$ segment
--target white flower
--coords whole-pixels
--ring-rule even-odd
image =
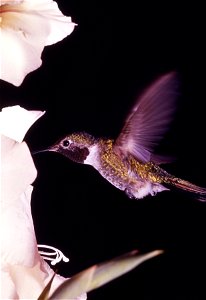
[[[27,74],[41,66],[41,54],[45,46],[53,44],[63,39],[73,31],[75,24],[72,22],[70,17],[64,16],[58,8],[57,3],[51,0],[17,0],[13,1],[7,0],[2,0],[0,6],[0,78],[17,86],[21,84]]]
[[[35,121],[45,113],[38,111],[27,111],[17,106],[4,108],[0,114],[1,152],[1,196],[0,219],[1,265],[0,283],[1,289],[0,299],[37,299],[54,272],[39,254],[34,229],[30,204],[32,189],[31,183],[35,180],[37,173],[30,152],[26,143],[22,141],[26,132]],[[52,284],[51,292],[65,280],[66,278],[56,275]],[[87,299],[85,294],[77,299]]]

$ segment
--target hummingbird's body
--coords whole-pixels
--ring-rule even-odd
[[[164,190],[168,190],[168,186],[173,186],[198,194],[200,198],[204,199],[206,195],[206,189],[197,186],[187,181],[177,178],[163,170],[159,165],[165,161],[163,159],[153,154],[154,145],[161,139],[163,134],[166,130],[174,110],[174,101],[176,97],[176,93],[174,89],[176,81],[173,73],[160,77],[139,99],[127,119],[121,132],[116,140],[96,138],[86,133],[74,133],[67,136],[55,144],[44,151],[52,151],[60,153],[77,163],[88,164],[92,166],[106,179],[112,184],[119,189],[125,191],[130,198],[140,199],[148,195],[153,195]]]
[[[150,194],[153,196],[157,193],[168,189],[169,186],[174,186],[185,190],[191,192],[199,194],[202,201],[206,194],[206,189],[197,186],[189,182],[176,177],[168,173],[152,161],[146,162],[141,162],[131,154],[125,156],[116,146],[114,141],[110,139],[103,139],[101,138],[97,139],[87,133],[81,132],[83,133],[74,133],[67,136],[59,142],[46,150],[57,152],[67,157],[74,162],[91,165],[107,180],[117,188],[123,191],[131,198],[140,199]]]
[[[84,163],[92,165],[100,174],[112,184],[119,189],[125,191],[130,198],[142,198],[148,194],[154,195],[158,192],[167,189],[160,184],[163,180],[163,178],[160,178],[160,171],[155,173],[152,169],[153,165],[152,163],[144,164],[140,163],[133,156],[127,157],[123,157],[123,155],[116,153],[114,149],[114,141],[107,139],[99,139],[94,146],[90,148],[90,152]]]

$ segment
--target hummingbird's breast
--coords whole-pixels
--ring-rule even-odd
[[[124,190],[133,182],[134,184],[134,179],[129,175],[130,173],[127,162],[123,160],[122,159],[118,154],[113,151],[113,141],[111,140],[105,140],[107,141],[102,140],[100,143],[99,165],[99,166],[98,170],[102,176],[119,189]]]

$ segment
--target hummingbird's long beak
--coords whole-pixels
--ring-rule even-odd
[[[45,149],[36,151],[32,151],[32,155],[39,154],[37,153],[45,152],[49,151],[49,147],[48,149]]]
[[[49,152],[47,151],[53,152],[57,152],[59,148],[59,146],[57,145],[53,145],[55,146],[52,146],[48,148],[40,150],[34,151],[32,152],[32,156],[33,155],[44,152]]]

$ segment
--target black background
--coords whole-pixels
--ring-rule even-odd
[[[18,104],[27,109],[46,110],[46,114],[31,127],[25,139],[31,150],[41,149],[50,145],[66,134],[75,131],[86,131],[94,135],[115,138],[120,131],[126,116],[140,92],[159,76],[174,70],[179,74],[180,89],[176,114],[169,130],[159,147],[159,152],[172,155],[178,159],[163,168],[175,175],[206,187],[205,104],[205,55],[203,46],[205,38],[203,8],[197,5],[186,5],[181,7],[173,1],[166,4],[146,2],[142,3],[128,0],[124,3],[108,1],[57,1],[64,14],[72,16],[73,21],[78,24],[73,33],[61,42],[46,48],[42,54],[43,66],[27,76],[22,85],[18,88],[1,81],[1,107]],[[32,209],[38,243],[53,245],[62,250],[70,259],[69,264],[59,264],[59,273],[65,276],[70,276],[91,265],[117,256],[134,249],[138,249],[142,252],[158,249],[165,249],[165,254],[147,262],[126,275],[89,294],[88,299],[206,299],[205,281],[206,277],[206,249],[205,245],[206,215],[206,204],[198,201],[186,194],[173,191],[160,193],[154,197],[147,197],[142,200],[131,200],[123,193],[107,182],[92,167],[76,164],[61,156],[54,153],[43,153],[33,157],[38,172],[32,199]]]

